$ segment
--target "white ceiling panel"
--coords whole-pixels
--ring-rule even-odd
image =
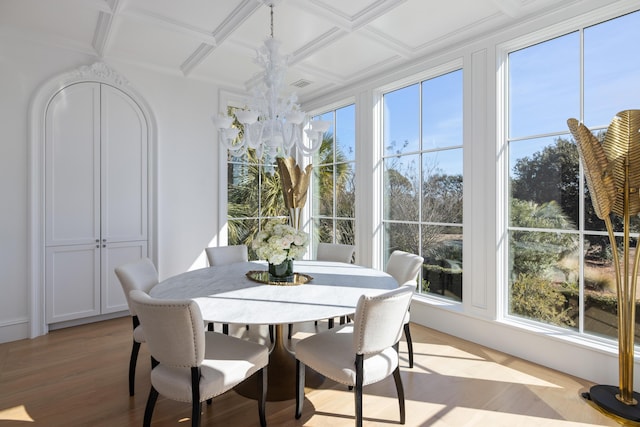
[[[433,40],[444,37],[452,33],[473,30],[473,24],[487,19],[499,12],[491,0],[460,0],[456,2],[456,8],[451,8],[449,2],[428,2],[428,6],[423,8],[420,15],[416,17],[417,3],[422,0],[412,0],[404,3],[375,20],[369,24],[372,28],[407,46],[411,49],[417,49]]]
[[[129,2],[130,8],[134,8],[140,12],[144,12],[171,20],[176,21],[188,26],[212,33],[224,20],[241,2],[241,0],[226,0],[222,1],[202,0],[136,0]]]
[[[190,52],[196,49],[199,43],[197,40],[182,33],[177,33],[163,27],[156,27],[140,24],[136,20],[122,19],[115,24],[117,28],[114,34],[106,56],[111,57],[122,57],[128,60],[143,63],[150,63],[161,68],[166,67],[176,70],[185,59],[185,52]]]
[[[332,49],[342,53],[338,56],[327,50],[320,50],[315,54],[309,56],[304,62],[305,65],[336,74],[346,81],[353,76],[358,77],[371,74],[371,72],[394,59],[397,55],[393,50],[357,33],[352,33],[338,40],[332,44]]]
[[[225,85],[231,88],[238,87],[244,89],[246,83],[250,81],[255,74],[259,72],[259,66],[252,61],[255,56],[255,51],[246,49],[236,48],[232,45],[223,45],[213,50],[194,71],[191,76]],[[238,83],[229,86],[230,81]]]
[[[281,41],[283,52],[292,53],[318,38],[324,33],[333,28],[332,24],[327,20],[316,17],[312,14],[284,3],[274,11],[274,37]],[[255,48],[262,44],[264,40],[270,37],[270,14],[268,8],[264,7],[259,9],[251,16],[235,31],[230,40]]]
[[[135,61],[155,69],[213,82],[229,89],[242,90],[254,81],[259,70],[254,62],[256,50],[271,33],[268,0],[0,0],[0,33],[21,35],[42,43],[85,52],[109,60]],[[308,86],[294,89],[302,100],[342,86],[416,59],[433,51],[522,21],[557,8],[569,6],[584,0],[561,2],[554,0],[459,0],[453,1],[417,0],[276,0],[274,15],[275,37],[282,41],[282,53],[292,56],[286,80],[289,84],[302,79],[311,82]],[[602,6],[615,0],[601,0]]]

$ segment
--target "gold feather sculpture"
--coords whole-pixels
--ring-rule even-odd
[[[291,226],[300,230],[300,213],[306,202],[309,183],[312,169],[312,165],[307,165],[304,171],[296,163],[294,157],[278,157],[277,161],[281,183],[285,205],[289,211]]]
[[[640,212],[640,110],[625,110],[616,114],[608,128],[602,145],[588,128],[574,119],[567,120],[569,129],[577,143],[593,205],[598,217],[604,220],[612,248],[613,260],[615,266],[618,312],[619,380],[619,387],[597,385],[591,388],[588,397],[608,412],[623,418],[639,421],[638,394],[633,392],[634,340],[636,293],[640,250],[636,250],[632,272],[630,261],[630,217]],[[611,213],[623,218],[623,248],[622,271],[611,219]]]

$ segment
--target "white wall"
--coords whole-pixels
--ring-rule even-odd
[[[192,81],[180,76],[171,76],[106,59],[105,63],[122,75],[150,106],[158,127],[156,152],[158,181],[156,186],[158,267],[161,278],[207,264],[202,252],[216,238],[218,223],[217,201],[218,197],[218,148],[214,142],[215,132],[209,116],[216,113],[218,104],[218,88],[205,83]],[[29,337],[29,298],[28,219],[29,215],[28,196],[29,181],[28,118],[30,101],[39,87],[50,79],[80,66],[94,64],[96,58],[78,53],[11,38],[0,33],[0,213],[0,343]]]
[[[131,84],[148,102],[155,116],[158,128],[157,133],[158,181],[157,185],[158,213],[158,267],[161,278],[177,274],[192,268],[206,266],[206,259],[202,251],[217,235],[218,218],[217,213],[218,191],[218,152],[217,135],[209,117],[217,113],[218,99],[218,89],[214,86],[189,80],[182,77],[173,77],[134,68],[123,64],[110,64],[130,80]]]

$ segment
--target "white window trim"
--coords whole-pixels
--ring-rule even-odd
[[[508,78],[508,59],[511,52],[578,31],[584,28],[604,22],[638,10],[638,2],[622,1],[606,7],[606,10],[598,9],[496,45],[496,63],[497,67],[496,80],[496,138],[498,158],[497,167],[497,194],[496,203],[498,240],[496,290],[497,308],[495,320],[506,325],[514,326],[605,353],[618,352],[617,339],[592,335],[566,328],[561,328],[508,314],[508,238],[509,196],[507,181],[509,177],[508,162],[508,130],[509,116],[508,101],[509,97],[507,84]],[[580,115],[583,113],[582,90],[580,96]],[[580,323],[584,313],[580,310]],[[640,362],[640,355],[634,359]],[[581,77],[583,71],[581,62]],[[580,290],[582,299],[582,285]]]
[[[462,70],[463,76],[463,138],[462,145],[453,148],[463,148],[463,184],[466,180],[469,158],[466,153],[469,145],[466,141],[469,134],[466,130],[470,119],[467,115],[469,110],[468,103],[469,97],[466,93],[469,72],[465,68],[465,62],[463,57],[459,57],[452,60],[436,65],[418,73],[413,74],[385,85],[381,85],[374,90],[374,126],[375,138],[373,138],[374,159],[375,163],[372,194],[376,200],[373,211],[374,234],[372,247],[374,256],[373,263],[374,268],[382,269],[385,264],[384,255],[383,198],[384,186],[383,182],[384,170],[383,164],[384,156],[384,132],[383,125],[384,121],[383,98],[385,94],[447,74],[455,71]],[[462,302],[452,301],[427,293],[415,294],[415,298],[457,311],[462,311],[460,307],[465,303],[465,296]],[[461,225],[463,232],[463,264],[465,259],[468,234],[466,224],[468,216],[467,209],[469,198],[464,195],[467,191],[463,191],[463,221]],[[469,295],[469,284],[468,274],[463,274],[463,295]],[[466,259],[472,259],[468,255]]]

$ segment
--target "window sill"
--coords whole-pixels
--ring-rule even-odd
[[[485,322],[494,326],[507,328],[515,332],[526,333],[530,333],[556,341],[594,351],[607,355],[613,355],[617,358],[618,350],[618,346],[617,339],[585,334],[581,334],[576,331],[561,328],[511,316],[500,319],[490,319],[465,312],[465,308],[463,303],[422,294],[415,294],[412,304],[419,304],[423,306],[446,311],[448,313],[463,316],[470,320]],[[636,362],[640,362],[640,345],[636,345]]]

